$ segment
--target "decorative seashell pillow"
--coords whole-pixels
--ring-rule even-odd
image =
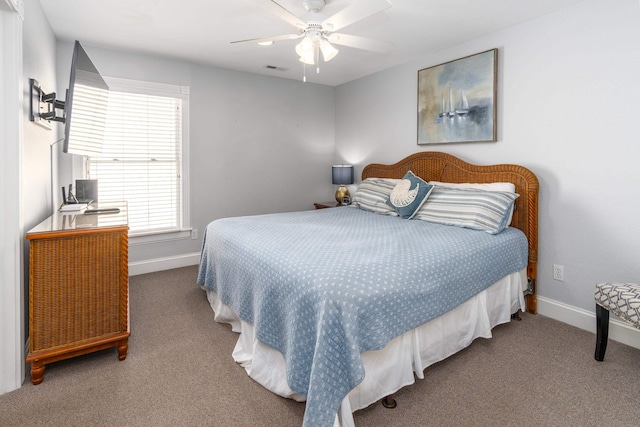
[[[411,219],[417,212],[429,196],[434,187],[415,175],[412,171],[408,171],[402,179],[393,189],[386,203],[396,211],[401,218]]]

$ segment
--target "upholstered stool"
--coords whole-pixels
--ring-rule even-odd
[[[595,292],[597,331],[595,357],[596,361],[603,361],[608,339],[609,313],[611,312],[622,319],[627,321],[640,330],[640,285],[631,283],[600,283],[596,285]]]

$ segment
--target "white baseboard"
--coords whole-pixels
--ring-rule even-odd
[[[596,322],[595,313],[568,305],[557,301],[538,296],[537,299],[537,308],[538,314],[563,322],[581,329],[589,331],[595,334],[596,330]],[[627,323],[616,319],[613,315],[611,315],[609,325],[609,331],[608,338],[615,341],[640,349],[640,331]],[[594,350],[595,348],[595,335],[594,337]]]
[[[183,267],[195,265],[198,265],[200,261],[200,254],[199,252],[193,253],[176,256],[146,260],[134,262],[130,262],[128,267],[130,276],[132,276]]]

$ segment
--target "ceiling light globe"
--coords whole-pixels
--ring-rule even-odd
[[[320,49],[323,55],[324,62],[328,62],[336,56],[339,52],[339,50],[334,47],[328,41],[323,39],[320,43]]]

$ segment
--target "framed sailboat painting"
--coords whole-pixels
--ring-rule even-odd
[[[418,118],[417,141],[418,145],[465,142],[495,142],[497,138],[496,120],[497,112],[497,49],[490,50],[424,69],[418,71]]]

